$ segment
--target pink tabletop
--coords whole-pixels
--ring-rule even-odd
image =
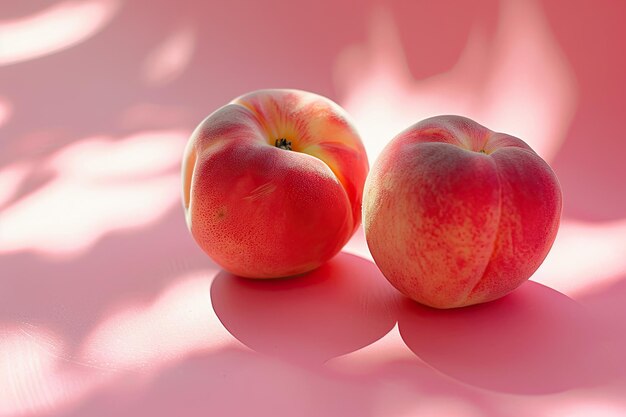
[[[441,416],[625,416],[626,410],[626,175],[624,128],[626,91],[625,3],[617,1],[412,1],[219,2],[148,0],[3,1],[0,11],[0,417],[35,416]],[[218,268],[194,243],[184,223],[179,174],[182,151],[190,132],[206,115],[242,93],[266,87],[300,88],[326,95],[347,108],[361,133],[371,161],[395,134],[420,119],[439,114],[463,114],[490,128],[522,137],[555,168],[564,192],[564,213],[557,241],[542,267],[517,291],[493,303],[441,312],[418,305],[393,290],[373,263],[360,229],[341,254],[317,270],[298,279],[257,282],[235,277]]]

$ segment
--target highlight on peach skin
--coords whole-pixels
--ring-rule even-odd
[[[193,132],[185,150],[182,169],[183,200],[187,224],[196,242],[216,263],[235,275],[253,278],[270,278],[297,275],[314,269],[337,254],[354,233],[361,220],[361,203],[364,183],[368,170],[368,161],[361,139],[342,108],[327,98],[300,90],[273,89],[256,91],[237,98],[208,116]]]
[[[402,132],[389,143],[374,164],[366,182],[363,204],[364,227],[368,246],[377,265],[390,283],[407,296],[423,304],[438,308],[452,308],[490,301],[501,297],[515,289],[530,277],[546,257],[556,237],[562,208],[562,197],[559,183],[552,169],[523,141],[507,134],[494,132],[471,120],[460,116],[438,116],[421,121]]]

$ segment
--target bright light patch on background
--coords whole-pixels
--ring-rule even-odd
[[[537,415],[541,415],[547,417],[623,417],[626,413],[626,403],[623,401],[608,400],[600,398],[583,398],[579,397],[568,403],[546,406],[547,412],[538,411]]]
[[[425,417],[439,417],[443,416],[466,417],[479,417],[484,414],[474,406],[467,402],[462,400],[446,396],[430,396],[424,395],[418,405],[413,407],[408,411],[399,413],[397,417],[412,417],[416,416]],[[389,415],[383,411],[387,403],[383,402],[380,407],[381,411],[377,416],[386,416]]]
[[[51,54],[70,47],[86,40],[104,28],[117,12],[121,4],[119,0],[95,0],[73,1],[69,0],[60,2],[30,16],[10,20],[0,21],[0,66],[11,64],[32,59]]]
[[[68,401],[78,393],[85,393],[93,384],[82,375],[65,373],[59,363],[59,358],[64,348],[62,341],[56,336],[47,331],[22,324],[21,328],[0,329],[0,397],[0,415],[5,416],[21,415],[52,410]]]
[[[32,250],[51,255],[76,254],[83,252],[105,234],[113,231],[144,226],[157,220],[180,200],[180,178],[178,170],[183,147],[187,137],[187,132],[172,131],[142,133],[115,141],[108,138],[95,138],[79,141],[62,149],[45,160],[36,168],[46,172],[52,172],[54,176],[48,183],[3,209],[0,225],[0,254],[24,250]],[[24,175],[19,166],[0,171],[0,178],[7,182],[18,181]],[[17,187],[12,182],[7,189]]]
[[[0,170],[0,209],[13,198],[19,187],[22,182],[25,179],[32,168],[32,164],[23,162],[12,164]],[[2,230],[2,226],[0,226],[0,230]]]
[[[6,123],[8,121],[12,114],[12,108],[9,102],[5,99],[0,96],[0,127]]]
[[[147,56],[143,64],[142,70],[144,78],[147,83],[154,85],[161,85],[172,81],[180,76],[188,66],[191,61],[195,47],[195,36],[194,31],[188,27],[177,30],[172,33]]]
[[[368,44],[349,49],[339,58],[336,70],[336,78],[340,91],[344,91],[344,99],[339,101],[353,117],[362,135],[369,159],[373,162],[387,142],[404,129],[425,118],[443,114],[457,114],[469,117],[491,129],[515,135],[526,141],[544,158],[551,159],[560,147],[575,108],[576,89],[572,73],[550,31],[545,19],[534,2],[522,2],[507,0],[502,2],[497,32],[494,39],[488,42],[477,29],[472,33],[461,57],[450,71],[422,80],[415,80],[409,71],[397,28],[389,12],[383,8],[374,14]]]
[[[534,275],[533,280],[543,283],[569,295],[573,296],[591,288],[610,283],[626,274],[626,220],[601,223],[585,223],[570,220],[563,222],[560,228],[554,245],[545,261]]]
[[[209,295],[211,282],[210,275],[203,273],[193,276],[181,276],[150,306],[133,306],[114,310],[90,335],[77,353],[69,355],[61,338],[42,328],[22,323],[16,328],[0,329],[0,416],[14,416],[60,409],[80,400],[99,388],[114,383],[119,378],[150,375],[175,360],[181,360],[191,353],[200,350],[207,352],[238,343],[224,328],[213,313]]]
[[[105,364],[116,369],[151,369],[183,357],[194,350],[206,351],[219,348],[233,342],[232,336],[226,331],[213,312],[210,297],[211,278],[204,273],[199,276],[181,277],[154,302],[148,306],[130,306],[118,309],[107,317],[92,333],[86,340],[80,356],[83,361],[101,366]]]

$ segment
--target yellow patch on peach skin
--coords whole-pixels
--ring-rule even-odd
[[[435,298],[443,298],[445,302],[462,303],[465,299],[467,294],[480,280],[489,259],[493,242],[492,235],[476,233],[476,228],[473,221],[468,218],[461,221],[457,220],[444,224],[435,219],[413,213],[412,227],[405,229],[406,237],[407,259],[417,259],[421,275],[433,277],[422,282],[422,291],[425,296],[425,301],[432,303]],[[484,224],[492,223],[494,215],[487,213]],[[449,274],[451,270],[457,271],[453,276]]]
[[[337,161],[327,152],[323,148],[318,145],[310,145],[306,148],[306,152],[302,152],[317,158],[324,162],[331,170],[342,184],[345,184],[343,176],[341,172],[341,163]]]
[[[244,96],[235,99],[231,103],[242,106],[251,112],[257,120],[264,133],[266,143],[274,146],[276,140],[285,139],[292,143],[292,150],[300,152],[302,147],[301,142],[306,140],[307,134],[307,118],[299,111],[301,99],[297,97],[292,93],[288,92],[280,92],[274,97],[260,97],[256,95]]]
[[[323,146],[330,146],[337,145],[354,151],[354,155],[358,158],[364,151],[356,132],[352,131],[344,118],[340,124],[333,118],[334,112],[343,112],[340,108],[330,101],[323,103],[319,103],[319,97],[311,94],[296,96],[291,92],[281,92],[278,96],[261,100],[256,96],[249,97],[245,95],[232,101],[246,108],[254,114],[265,131],[268,144],[274,145],[275,140],[284,138],[292,143],[292,150],[309,154],[325,162],[331,169],[344,188],[348,189],[346,179],[342,173],[342,163],[334,159],[329,153],[324,151]],[[288,103],[292,108],[281,105],[280,99],[287,101],[292,100]],[[310,96],[310,100],[305,99]]]
[[[313,117],[307,117],[308,122],[306,127],[307,131],[307,141],[303,142],[303,149],[306,149],[308,146],[326,144],[335,144],[344,146],[359,153],[363,148],[358,137],[358,133],[352,130],[344,119],[340,122],[334,117],[329,108],[322,111]]]

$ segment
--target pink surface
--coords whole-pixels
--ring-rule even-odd
[[[476,3],[387,1],[353,2],[233,2],[85,0],[3,2],[0,11],[0,416],[272,415],[277,416],[623,416],[626,410],[626,199],[623,131],[626,61],[623,49],[625,5],[620,2],[483,1]],[[444,312],[424,308],[397,295],[372,262],[360,230],[339,256],[307,277],[267,283],[242,280],[221,271],[197,248],[185,227],[180,198],[180,160],[188,134],[208,113],[242,93],[267,86],[300,88],[326,95],[346,107],[360,131],[372,162],[388,140],[415,121],[441,113],[462,113],[493,129],[520,136],[549,161],[562,182],[565,215],[554,248],[536,274],[516,292],[491,304]]]

